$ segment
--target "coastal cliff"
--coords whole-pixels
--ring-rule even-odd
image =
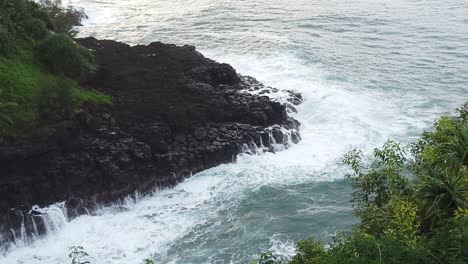
[[[173,186],[192,174],[221,164],[235,161],[236,155],[245,152],[251,153],[283,149],[300,140],[298,132],[299,123],[288,115],[301,100],[300,95],[284,91],[289,97],[287,103],[274,102],[267,96],[251,94],[249,90],[261,90],[261,94],[276,93],[277,89],[266,87],[252,78],[239,75],[230,65],[218,63],[203,56],[192,46],[180,47],[157,42],[146,45],[129,46],[123,43],[107,40],[99,41],[95,37],[75,40],[81,45],[93,51],[96,59],[97,71],[95,75],[80,85],[112,96],[113,105],[107,106],[86,105],[73,113],[72,118],[53,127],[48,135],[25,139],[3,140],[0,145],[0,244],[4,247],[16,240],[40,235],[46,228],[40,211],[33,209],[34,204],[41,207],[64,200],[68,218],[89,212],[97,205],[106,205],[137,191],[143,194],[156,188]]]

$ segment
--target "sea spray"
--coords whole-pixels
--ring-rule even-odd
[[[367,153],[380,146],[390,135],[407,143],[416,137],[440,115],[452,111],[466,100],[468,72],[463,70],[467,64],[468,52],[461,43],[466,43],[466,19],[467,7],[456,1],[373,1],[355,0],[333,1],[171,1],[116,1],[77,0],[73,2],[88,9],[93,21],[81,31],[82,36],[95,36],[102,39],[116,39],[134,44],[149,43],[156,40],[176,44],[193,44],[206,56],[233,65],[239,73],[255,76],[267,86],[300,92],[306,101],[297,107],[297,118],[301,123],[302,142],[283,152],[240,156],[235,164],[223,165],[196,175],[171,190],[163,190],[134,204],[106,209],[102,215],[81,217],[74,220],[53,236],[44,237],[31,248],[18,249],[0,261],[8,263],[49,264],[66,263],[67,246],[79,244],[92,246],[89,251],[97,264],[136,264],[146,257],[157,255],[160,263],[249,263],[265,249],[288,255],[292,254],[293,241],[311,236],[329,239],[339,230],[350,230],[353,223],[351,204],[351,191],[343,177],[347,171],[341,164],[342,156],[352,148],[359,147]],[[273,97],[278,93],[263,94]]]

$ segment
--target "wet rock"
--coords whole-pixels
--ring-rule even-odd
[[[138,190],[143,194],[157,187],[173,186],[193,173],[235,160],[236,155],[243,151],[242,146],[264,146],[266,150],[274,151],[267,128],[275,126],[271,133],[277,144],[284,143],[282,128],[298,128],[299,123],[288,116],[285,105],[271,101],[268,97],[248,94],[240,90],[266,89],[263,85],[251,77],[239,76],[231,66],[213,61],[196,52],[193,46],[178,47],[157,42],[132,47],[123,43],[108,40],[100,41],[93,38],[76,40],[81,44],[94,51],[98,68],[96,76],[81,85],[109,94],[114,98],[113,105],[107,109],[84,108],[71,119],[58,126],[55,133],[39,138],[8,141],[3,139],[0,143],[0,231],[4,238],[0,245],[11,239],[11,229],[19,231],[24,214],[27,233],[32,234],[32,216],[28,214],[32,205],[44,206],[59,201],[65,201],[71,217],[82,214],[100,204],[107,204],[115,201]],[[298,143],[300,136],[292,134],[291,140]],[[303,99],[295,95],[292,103],[298,103]]]
[[[153,153],[158,153],[165,154],[169,152],[169,146],[164,140],[160,140],[156,142],[155,141],[152,145],[151,143],[151,149]]]
[[[288,91],[290,95],[290,98],[289,96],[288,101],[292,103],[294,105],[298,105],[302,103],[303,99],[301,94],[300,93],[296,93],[291,91]]]
[[[299,134],[300,133],[294,132],[292,132],[291,137],[291,139],[294,144],[298,144],[300,142],[301,138]]]
[[[281,129],[279,128],[274,128],[272,131],[273,138],[275,139],[276,143],[283,143],[284,135]]]

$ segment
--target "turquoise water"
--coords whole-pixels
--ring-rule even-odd
[[[158,263],[250,263],[260,252],[269,251],[285,256],[294,255],[294,241],[314,235],[329,242],[338,230],[349,231],[355,221],[351,208],[351,189],[344,176],[348,170],[341,162],[343,155],[354,147],[361,147],[367,154],[391,137],[404,142],[412,141],[440,115],[454,110],[468,99],[468,5],[467,1],[393,0],[295,0],[288,1],[162,0],[74,0],[73,4],[86,8],[90,18],[81,30],[81,36],[92,36],[123,41],[133,44],[155,41],[195,45],[202,53],[216,60],[232,64],[240,73],[253,76],[268,85],[301,92],[305,99],[295,116],[302,124],[302,142],[281,153],[240,157],[236,164],[223,165],[196,175],[171,190],[165,190],[115,208],[104,208],[98,216],[84,216],[61,225],[58,230],[26,247],[19,247],[0,259],[0,263],[67,263],[68,246],[82,245],[90,255],[92,263],[140,264],[145,257],[154,256]]]

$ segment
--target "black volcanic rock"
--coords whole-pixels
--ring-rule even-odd
[[[196,52],[193,46],[180,47],[156,42],[146,46],[140,45],[134,47],[114,41],[87,38],[76,40],[82,45],[94,51],[98,68],[94,77],[81,85],[113,96],[113,105],[105,108],[88,107],[75,113],[73,118],[54,127],[54,133],[45,137],[0,144],[0,235],[0,247],[13,237],[10,229],[19,230],[24,215],[27,234],[32,233],[31,218],[38,212],[31,209],[33,205],[43,206],[59,201],[66,201],[69,217],[81,214],[98,203],[104,204],[113,202],[138,190],[144,193],[155,188],[174,185],[193,173],[231,161],[247,146],[264,144],[265,149],[272,149],[270,140],[274,138],[278,144],[288,144],[280,127],[294,129],[299,125],[297,121],[288,117],[285,105],[272,101],[268,97],[240,92],[247,86],[230,65],[217,63]],[[295,132],[291,132],[291,140],[296,143],[300,137]],[[296,95],[293,102],[298,103],[301,95]],[[38,217],[38,228],[42,226]]]

